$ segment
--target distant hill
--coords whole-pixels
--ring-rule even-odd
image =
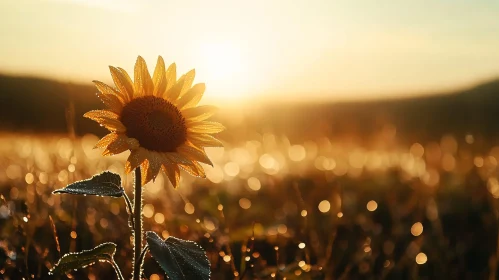
[[[362,137],[378,131],[387,123],[396,126],[399,137],[409,140],[416,139],[426,140],[437,139],[448,132],[459,136],[469,133],[491,138],[499,136],[499,79],[472,88],[452,93],[396,100],[383,100],[360,102],[325,103],[317,104],[266,104],[258,111],[271,112],[263,114],[249,114],[242,123],[234,127],[234,131],[242,131],[248,128],[259,131],[271,129],[277,133],[284,133],[295,139],[305,139],[320,136],[354,134]],[[74,128],[77,134],[92,133],[103,134],[105,130],[97,126],[91,121],[81,117],[86,111],[104,107],[95,95],[96,89],[91,85],[65,84],[53,81],[34,78],[0,76],[0,130],[7,131],[46,132],[65,132]]]
[[[82,133],[90,131],[96,132],[87,125],[91,122],[81,117],[84,112],[92,109],[104,107],[95,94],[96,90],[92,85],[87,85],[65,84],[54,81],[35,78],[2,76],[0,74],[0,130],[6,131],[39,132],[54,132],[59,133],[68,131],[68,123],[72,123],[77,133]],[[71,119],[71,115],[78,116],[74,118],[74,122],[69,122],[66,120]]]
[[[436,140],[446,134],[452,134],[460,137],[469,134],[490,139],[499,137],[499,80],[494,80],[471,88],[449,93],[444,93],[404,99],[389,99],[360,102],[348,102],[313,104],[305,104],[286,106],[282,106],[274,104],[269,105],[263,111],[272,113],[268,120],[276,130],[285,130],[286,134],[294,138],[303,138],[309,132],[314,137],[325,135],[357,135],[361,137],[380,131],[387,123],[397,127],[397,136],[402,139],[424,141]],[[257,117],[253,119],[252,126],[261,120]]]

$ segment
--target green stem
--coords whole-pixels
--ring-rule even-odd
[[[133,213],[134,217],[134,251],[133,276],[133,280],[141,280],[142,262],[141,258],[142,244],[142,234],[143,236],[142,227],[142,197],[141,174],[140,167],[137,167],[134,172],[135,177],[134,188],[134,209]]]
[[[118,266],[115,262],[114,260],[110,262],[114,269],[117,275],[118,279],[119,280],[124,280],[124,278],[121,272],[121,271]]]
[[[123,196],[125,200],[126,204],[127,211],[129,215],[129,225],[133,230],[135,227],[134,223],[133,210],[132,205],[130,200],[126,193],[124,191],[124,196]]]
[[[139,262],[142,264],[144,260],[145,256],[149,249],[149,246],[146,244],[142,251],[140,255]]]

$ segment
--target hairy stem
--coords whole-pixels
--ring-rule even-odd
[[[149,246],[146,244],[142,251],[140,255],[139,262],[142,264],[144,261],[145,256],[149,249]]]
[[[119,280],[124,280],[124,278],[119,267],[118,266],[115,262],[114,260],[110,262],[114,269],[117,275],[118,279]]]
[[[143,234],[142,229],[142,197],[141,174],[140,167],[137,167],[134,172],[135,177],[134,186],[134,209],[133,213],[134,219],[134,223],[133,227],[134,231],[134,252],[133,275],[133,280],[141,280],[142,262],[141,258],[142,244],[142,238]]]
[[[124,196],[123,196],[125,200],[126,204],[127,211],[129,215],[129,225],[133,230],[135,227],[134,223],[133,210],[132,205],[130,200],[126,193],[124,191]]]

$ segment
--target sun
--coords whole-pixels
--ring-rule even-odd
[[[246,95],[245,91],[248,87],[250,79],[249,74],[249,68],[247,57],[244,48],[229,41],[222,41],[218,42],[210,42],[199,45],[199,67],[197,67],[199,74],[208,85],[207,89],[210,93],[214,97],[232,101],[241,99]]]
[[[209,76],[207,78],[214,82],[218,82],[227,79],[228,77],[232,77],[243,69],[243,63],[241,55],[239,52],[239,50],[232,45],[228,43],[210,43],[202,46],[203,57],[204,61],[202,61],[203,65],[206,65],[207,68],[211,69]]]

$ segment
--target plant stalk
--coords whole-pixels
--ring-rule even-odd
[[[134,222],[133,211],[132,204],[129,198],[125,192],[124,191],[124,196],[123,196],[125,200],[126,204],[126,208],[129,215],[129,225],[133,230],[135,227]]]
[[[121,271],[118,266],[115,262],[114,260],[110,262],[114,269],[117,275],[118,280],[124,280],[124,278],[121,272]]]
[[[134,220],[133,230],[134,238],[134,251],[133,274],[133,280],[141,280],[142,264],[141,252],[142,250],[142,239],[143,235],[142,228],[142,197],[141,174],[140,167],[137,167],[134,172],[134,208],[133,212]]]
[[[143,249],[140,255],[140,256],[139,262],[142,264],[144,260],[145,256],[149,249],[149,246],[146,244]]]

